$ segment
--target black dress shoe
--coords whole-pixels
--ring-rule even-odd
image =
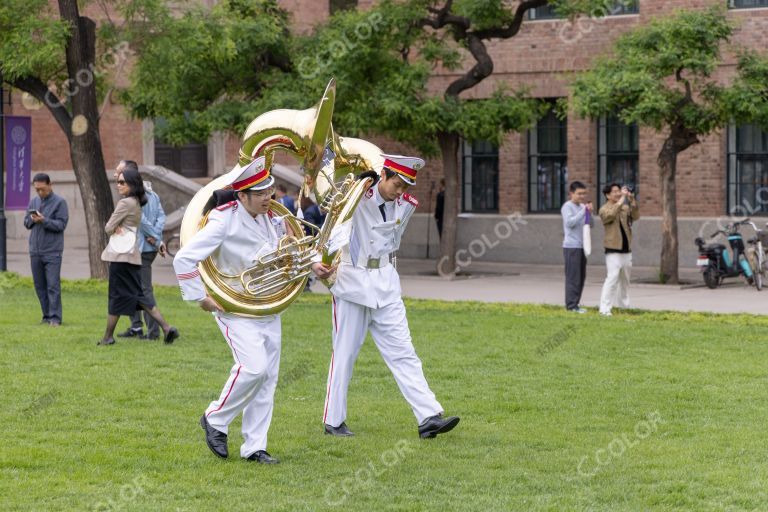
[[[138,329],[128,328],[127,330],[121,333],[117,334],[118,337],[124,338],[137,337],[137,338],[142,336],[143,334],[143,329]]]
[[[201,426],[205,432],[207,445],[212,452],[219,457],[224,458],[228,457],[227,435],[211,426],[207,421],[205,414],[204,413],[200,420]]]
[[[327,424],[324,425],[324,430],[326,435],[327,434],[342,437],[354,436],[354,433],[350,430],[348,428],[345,422],[342,422],[338,427],[334,427]]]
[[[442,414],[427,418],[427,420],[419,426],[418,430],[420,438],[434,438],[439,434],[446,433],[453,429],[460,421],[460,417],[449,417],[443,418]]]
[[[262,464],[279,464],[279,459],[272,457],[269,453],[264,450],[259,450],[247,457],[246,460],[251,461],[255,461]]]
[[[178,331],[175,327],[171,327],[167,333],[165,334],[164,341],[165,344],[172,344],[180,335]]]
[[[97,341],[97,345],[110,345],[115,344],[115,342],[114,338],[109,338],[107,339],[103,339],[98,342]]]

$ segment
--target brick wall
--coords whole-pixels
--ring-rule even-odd
[[[570,26],[566,20],[525,21],[520,33],[514,39],[490,42],[488,46],[495,63],[495,74],[464,95],[467,99],[488,96],[501,82],[512,87],[528,86],[534,98],[566,97],[569,73],[587,68],[594,57],[608,51],[613,41],[622,33],[657,16],[685,7],[703,8],[726,0],[640,0],[640,13],[579,22]],[[678,202],[680,217],[721,215],[726,209],[726,189],[725,132],[708,136],[680,156],[678,168]],[[61,131],[44,107],[23,102],[21,93],[15,90],[10,114],[31,115],[33,122],[33,170],[40,171],[71,169],[68,147]],[[528,181],[527,138],[525,134],[509,133],[500,149],[499,213],[526,212],[528,207],[527,185]],[[122,158],[132,158],[142,164],[141,122],[128,119],[121,105],[111,103],[106,106],[100,125],[106,165],[110,169]],[[568,119],[569,179],[580,179],[594,189],[597,184],[597,123],[572,117]],[[640,132],[639,170],[643,214],[649,216],[661,215],[656,157],[664,136],[643,128]],[[729,16],[740,25],[733,42],[761,50],[768,47],[768,8],[730,11]],[[280,0],[280,4],[291,11],[295,31],[306,32],[328,17],[327,3],[310,0]],[[421,213],[434,207],[434,195],[442,173],[440,157],[429,157],[427,167],[420,172],[419,182],[413,192],[421,200]],[[430,83],[433,92],[441,92],[458,74],[438,69]],[[386,152],[416,154],[414,149],[375,136],[372,140]],[[236,163],[239,137],[228,136],[225,143],[227,169]],[[718,72],[717,78],[725,82],[733,72],[733,55],[726,55],[727,61]],[[363,10],[376,2],[371,0],[361,0],[359,6]]]

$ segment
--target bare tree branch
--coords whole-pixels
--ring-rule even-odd
[[[427,7],[432,16],[418,20],[418,26],[439,29],[448,27],[452,30],[454,40],[465,43],[476,62],[474,66],[463,75],[451,83],[445,93],[445,98],[457,98],[460,93],[473,87],[489,76],[493,71],[494,64],[483,41],[495,38],[506,39],[515,36],[519,31],[526,14],[531,9],[547,5],[548,0],[524,0],[517,7],[511,21],[504,26],[492,27],[475,31],[471,29],[472,22],[468,18],[451,14],[452,0],[448,0],[441,8]]]

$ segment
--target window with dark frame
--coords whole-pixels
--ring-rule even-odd
[[[499,157],[498,147],[488,141],[481,140],[472,142],[463,141],[462,148],[462,212],[481,213],[498,213]]]
[[[208,175],[208,163],[207,142],[197,142],[191,141],[181,146],[174,146],[156,136],[154,142],[155,160],[155,164],[169,169],[189,178],[193,178],[204,177]],[[156,118],[154,121],[156,126],[160,126],[166,123],[165,118]]]
[[[768,7],[768,0],[729,0],[728,2],[729,8],[734,9],[762,8]]]
[[[356,9],[358,5],[358,0],[329,0],[329,8],[330,16],[340,11]]]
[[[598,187],[596,193],[598,207],[604,203],[605,199],[602,193],[602,189],[606,184],[614,182],[631,187],[637,196],[639,192],[639,139],[638,128],[636,124],[627,125],[615,116],[601,117],[598,123]]]
[[[529,131],[528,139],[529,171],[528,187],[529,193],[529,212],[540,213],[559,212],[562,205],[567,199],[566,191],[568,178],[567,163],[567,120],[558,118],[554,111],[554,100],[550,111],[538,121],[536,128]]]
[[[732,124],[728,131],[727,214],[742,216],[768,216],[768,132],[761,130],[759,126],[749,124],[737,125]]]
[[[639,13],[639,0],[615,0],[612,2],[606,2],[606,11],[604,16],[612,16],[630,14],[635,14]],[[548,4],[543,6],[528,10],[528,18],[533,20],[558,19],[562,17],[556,13],[553,4]],[[759,2],[768,0],[741,0],[744,1],[752,1]]]

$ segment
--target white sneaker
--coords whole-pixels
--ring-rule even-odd
[[[609,311],[610,312],[600,312],[601,317],[602,316],[611,317],[612,315],[613,314]]]
[[[569,311],[574,313],[583,314],[587,313],[587,310],[583,308],[579,307],[569,310]]]

